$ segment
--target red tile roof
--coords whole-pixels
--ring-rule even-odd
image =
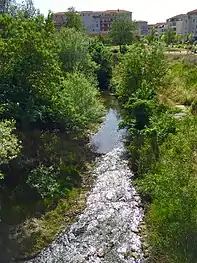
[[[130,13],[130,11],[122,10],[118,10],[120,9],[116,10],[107,10],[103,12],[106,13],[120,13],[118,12],[123,13]]]
[[[100,13],[98,14],[103,13],[109,14],[112,13],[130,13],[130,11],[122,10],[118,10],[120,9],[116,10],[112,10],[98,11],[82,11],[77,13]],[[66,11],[64,12],[58,12],[54,14],[56,15],[62,15],[68,12]]]
[[[191,11],[186,14],[190,15],[197,15],[197,9],[192,11]]]

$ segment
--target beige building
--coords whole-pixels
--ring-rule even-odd
[[[83,11],[78,13],[81,17],[83,21],[84,25],[84,26],[89,34],[93,35],[100,34],[107,34],[111,25],[113,21],[123,16],[127,18],[125,19],[132,20],[132,12],[124,10],[118,10],[120,9],[117,10],[96,11]],[[61,12],[59,13],[55,13],[53,18],[56,28],[60,28],[64,25],[66,25],[66,12]]]
[[[192,33],[196,39],[197,37],[197,10],[192,10],[194,11],[189,12],[186,14],[182,14],[169,18],[166,22],[167,28],[171,28],[177,35],[186,35]]]
[[[153,28],[155,29],[156,33],[156,34],[159,38],[163,33],[164,35],[166,28],[166,23],[164,22],[159,22],[161,23],[152,24],[148,25],[148,33],[150,34]]]

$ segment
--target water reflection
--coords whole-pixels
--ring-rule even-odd
[[[121,120],[119,118],[117,112],[117,110],[109,109],[104,122],[98,133],[92,137],[91,144],[94,150],[95,151],[99,153],[106,153],[112,150],[118,143],[121,139],[123,134],[123,130],[119,130],[119,124]]]
[[[120,113],[119,112],[117,99],[113,96],[108,93],[104,92],[102,95],[105,104],[107,109],[108,109],[106,116],[101,128],[100,129],[97,134],[94,135],[91,140],[91,145],[94,151],[98,152],[99,153],[106,153],[112,150],[122,139],[122,137],[124,133],[124,131],[119,129],[119,124],[121,121]]]

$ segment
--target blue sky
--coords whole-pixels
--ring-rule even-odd
[[[119,1],[115,0],[58,0],[34,0],[35,6],[40,9],[42,13],[47,14],[49,9],[55,12],[62,11],[66,11],[68,7],[74,6],[78,11],[87,10],[96,10],[101,11],[99,10],[114,9],[123,9],[128,10],[133,12],[133,18],[137,20],[145,20],[150,23],[163,22],[168,18],[175,15],[182,13],[186,13],[192,10],[197,9],[197,0],[189,0],[185,1],[181,0],[166,0],[162,1],[154,0],[123,0]]]

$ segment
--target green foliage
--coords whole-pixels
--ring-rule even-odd
[[[153,159],[158,158],[158,131],[156,130],[154,120],[159,112],[165,112],[165,108],[163,109],[158,105],[157,94],[158,87],[163,84],[163,79],[166,72],[166,63],[161,44],[155,42],[153,45],[147,48],[142,45],[136,44],[131,47],[129,52],[123,57],[121,63],[116,67],[112,81],[112,85],[116,87],[116,91],[122,106],[123,121],[121,125],[127,128],[130,134],[129,151],[131,155],[131,161],[134,171],[141,175],[142,175],[142,165],[150,167],[148,166],[152,163],[143,159],[144,164],[140,161],[141,152],[145,150],[146,154],[143,156],[154,155]],[[146,150],[143,148],[146,142],[149,142],[149,146]]]
[[[68,195],[70,190],[74,187],[78,187],[81,181],[80,176],[78,171],[72,168],[70,168],[62,164],[61,163],[59,168],[55,168],[54,166],[47,167],[42,164],[40,166],[36,168],[31,171],[27,181],[31,188],[35,188],[42,198],[45,198],[53,200],[53,202],[58,198],[67,196]],[[74,183],[72,177],[76,179]]]
[[[196,114],[197,116],[197,99],[196,99],[192,102],[191,106],[191,110],[192,114]]]
[[[105,75],[107,82],[110,77],[111,63],[104,46],[99,47],[93,46],[90,38],[80,29],[79,16],[73,12],[69,15],[68,23],[69,27],[57,32],[54,27],[52,16],[49,12],[47,19],[33,12],[32,1],[26,1],[27,5],[26,9],[15,8],[8,14],[0,15],[0,121],[0,168],[1,172],[0,177],[5,176],[0,185],[1,195],[1,214],[0,223],[6,226],[3,238],[6,242],[5,256],[6,262],[23,251],[27,252],[27,247],[36,253],[50,242],[65,224],[64,219],[64,214],[69,208],[69,204],[79,196],[82,188],[82,178],[81,173],[86,170],[94,155],[86,145],[89,132],[96,128],[101,119],[104,109],[97,85],[96,76],[100,81]],[[20,228],[23,236],[14,241],[17,252],[9,253],[10,241],[9,231],[15,229],[17,233]],[[35,215],[39,216],[37,231],[30,234],[32,226],[29,222]],[[56,206],[60,198],[64,198],[64,207],[56,210]],[[54,217],[60,219],[54,228]],[[69,223],[74,213],[67,218]],[[105,63],[110,64],[105,71]],[[0,254],[4,251],[4,245],[0,250]],[[23,143],[21,148],[18,138]],[[50,225],[43,226],[44,222]],[[63,214],[58,216],[58,211]],[[16,123],[16,131],[13,130]],[[19,239],[23,241],[20,245]],[[29,228],[25,229],[27,224]]]
[[[2,95],[0,99],[0,103],[6,105],[6,110],[3,115],[9,118],[14,117],[17,121],[17,125],[24,128],[31,126],[37,126],[38,124],[42,127],[53,128],[60,128],[70,133],[85,129],[91,123],[96,121],[96,116],[101,116],[97,112],[102,109],[102,105],[96,102],[98,95],[96,88],[92,80],[88,81],[84,76],[72,75],[77,77],[75,82],[65,73],[79,71],[86,73],[89,71],[90,80],[95,67],[95,63],[91,61],[91,57],[89,53],[89,45],[88,38],[84,35],[71,29],[66,29],[56,33],[50,16],[46,20],[41,16],[31,19],[26,19],[23,17],[15,19],[7,15],[0,17],[0,22],[5,29],[1,32],[0,47],[0,54],[1,58],[0,65],[0,91]],[[81,100],[79,105],[78,94],[83,93],[83,105]],[[73,92],[73,88],[78,89],[78,93]],[[94,110],[95,114],[90,114],[87,118],[87,113],[93,112]],[[95,105],[99,107],[95,112]],[[75,87],[69,87],[72,85],[79,85]],[[90,105],[94,107],[91,110]]]
[[[109,33],[109,37],[112,43],[112,44],[121,46],[120,47],[120,52],[122,51],[121,49],[123,45],[130,44],[132,43],[134,36],[135,26],[134,22],[131,21],[126,17],[123,16],[118,19],[114,20],[111,26]]]
[[[37,10],[34,6],[34,2],[31,0],[18,1],[12,0],[4,0],[4,8],[3,13],[7,13],[15,17],[17,17],[21,15],[22,14],[27,18],[32,18],[38,15],[39,15],[39,10]]]
[[[183,263],[195,262],[196,257],[197,211],[196,171],[197,167],[196,152],[197,137],[196,134],[197,122],[196,118],[187,118],[179,123],[177,129],[177,133],[174,135],[170,135],[160,148],[160,159],[154,168],[150,169],[143,180],[139,180],[138,184],[143,192],[151,196],[152,200],[147,220],[149,225],[150,233],[150,241],[153,248],[153,262],[164,262]],[[164,253],[168,261],[161,258]]]
[[[162,37],[162,39],[166,44],[167,46],[173,43],[174,41],[175,43],[176,37],[176,33],[170,28],[168,28],[165,32]]]
[[[164,76],[166,71],[166,64],[164,55],[162,50],[162,46],[158,43],[157,43],[152,46],[147,48],[136,44],[132,45],[129,51],[122,59],[121,63],[115,68],[114,72],[114,76],[112,81],[112,85],[117,87],[117,93],[122,101],[124,102],[128,101],[131,97],[136,97],[142,99],[148,99],[153,98],[159,85],[161,85]]]
[[[99,98],[99,94],[96,86],[92,80],[88,80],[85,76],[79,73],[75,73],[71,74],[68,74],[67,77],[62,84],[62,88],[59,92],[58,96],[53,97],[54,120],[58,120],[63,127],[67,127],[68,131],[79,132],[87,131],[88,125],[89,124],[97,123],[100,118],[103,114],[103,106]],[[67,107],[64,106],[67,105]]]
[[[196,87],[196,66],[192,63],[176,61],[167,68],[167,63],[159,44],[152,43],[151,47],[134,46],[123,58],[119,66],[115,69],[113,79],[121,105],[123,117],[123,121],[121,125],[127,128],[129,133],[127,143],[128,151],[132,168],[138,176],[136,183],[144,198],[147,202],[147,213],[146,218],[148,230],[148,238],[151,248],[151,253],[150,262],[160,263],[192,263],[196,261],[197,213],[197,201],[196,178],[197,164],[196,153],[197,137],[196,133],[197,125],[197,121],[196,117],[186,117],[181,120],[177,120],[174,116],[174,111],[169,109],[160,102],[158,94],[167,89],[169,84],[175,90],[174,81],[180,80],[180,85],[187,87],[188,90]],[[192,113],[195,114],[196,104],[195,99],[192,104]],[[172,97],[171,93],[168,98]]]
[[[93,40],[90,47],[90,51],[93,61],[98,65],[98,69],[96,70],[98,83],[99,83],[99,87],[102,89],[109,89],[110,82],[112,75],[112,63],[111,54],[107,47],[105,47],[103,43],[97,40]]]
[[[182,104],[187,104],[191,105],[193,100],[195,100],[196,96],[197,88],[196,84],[197,82],[197,69],[196,65],[188,60],[182,60],[178,60],[169,62],[169,67],[164,82],[165,84],[161,88],[159,92],[164,96],[168,98],[175,103]]]
[[[77,31],[85,31],[82,19],[79,13],[77,13],[74,7],[70,7],[66,13],[66,19],[67,19],[66,23],[66,27],[75,29]]]
[[[51,42],[51,38],[54,32],[53,25],[51,19],[45,21],[45,19],[41,16],[34,19],[26,19],[23,17],[15,19],[10,16],[6,15],[0,18],[0,22],[4,29],[0,34],[0,52],[1,56],[0,65],[0,81],[1,103],[6,105],[4,115],[8,117],[14,117],[22,126],[26,126],[30,123],[48,118],[48,108],[50,104],[49,100],[53,93],[57,92],[58,87],[57,86],[60,82],[61,73],[58,61],[54,55],[55,47]]]
[[[62,68],[64,72],[71,72],[78,71],[82,72],[86,74],[87,72],[92,73],[96,70],[97,67],[95,63],[91,60],[91,56],[89,53],[90,44],[90,40],[83,32],[79,32],[77,31],[73,28],[64,28],[60,31],[56,32],[55,37],[55,44],[57,47],[58,55],[60,60],[62,64]]]
[[[2,122],[1,120],[0,125],[0,166],[4,164],[6,164],[11,160],[15,158],[16,158],[20,151],[20,144],[17,138],[13,133],[14,129],[15,129],[14,124],[16,124],[12,121],[6,121]],[[2,179],[3,175],[0,171],[0,179]]]
[[[157,37],[156,30],[154,27],[151,29],[150,35],[149,33],[146,37],[145,35],[145,41],[147,41],[149,45],[150,44],[153,43],[157,41]]]

